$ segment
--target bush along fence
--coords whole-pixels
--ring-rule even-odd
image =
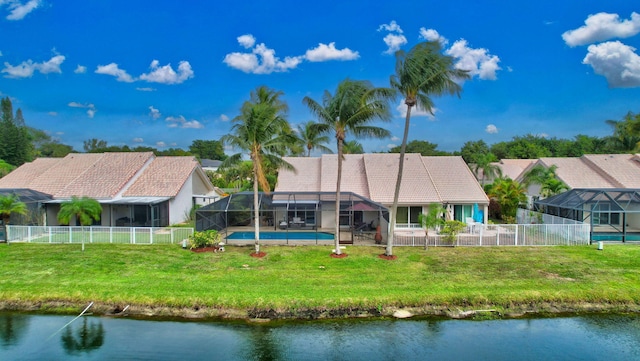
[[[439,234],[431,229],[427,238],[423,230],[406,233],[397,233],[394,238],[394,246],[436,246],[541,246],[564,245],[590,245],[590,226],[586,224],[524,224],[494,225],[476,224],[453,236]]]
[[[177,244],[188,238],[194,233],[194,229],[183,227],[174,228],[168,227],[164,228],[146,227],[104,227],[100,226],[80,227],[56,226],[29,226],[7,225],[7,242],[48,243],[108,243],[131,244]]]

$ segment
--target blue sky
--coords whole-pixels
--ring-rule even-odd
[[[377,86],[388,86],[395,62],[393,52],[397,49],[408,50],[420,41],[438,39],[460,68],[469,70],[474,77],[464,83],[461,97],[435,98],[435,117],[419,114],[412,119],[410,138],[438,143],[440,150],[458,151],[465,141],[482,139],[490,144],[528,133],[560,138],[572,138],[578,134],[605,136],[612,133],[605,119],[619,120],[629,111],[640,112],[640,8],[636,1],[565,0],[526,2],[482,1],[360,1],[320,2],[279,1],[255,2],[105,0],[85,1],[38,0],[0,0],[0,96],[10,96],[16,109],[21,107],[28,125],[48,132],[61,142],[80,150],[85,139],[98,138],[117,145],[187,148],[194,139],[218,139],[230,129],[230,119],[236,116],[251,90],[262,84],[284,92],[289,108],[289,120],[293,125],[313,119],[301,102],[305,95],[320,101],[324,90],[334,91],[338,83],[345,78],[370,80]],[[363,141],[366,151],[385,151],[400,142],[404,120],[399,99],[392,123],[380,124],[392,131],[392,139]]]

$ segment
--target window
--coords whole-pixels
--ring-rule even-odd
[[[397,209],[396,222],[399,224],[419,224],[419,216],[422,212],[422,207],[398,207]]]
[[[596,225],[620,225],[620,212],[611,212],[610,204],[606,203],[599,203],[593,207],[593,223]]]

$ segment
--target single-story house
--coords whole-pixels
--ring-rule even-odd
[[[594,240],[607,239],[640,240],[640,154],[600,154],[569,158],[541,158],[530,166],[525,172],[537,165],[548,168],[555,165],[557,178],[564,182],[568,187],[568,191],[558,195],[544,199],[539,199],[540,185],[532,185],[529,189],[529,193],[534,199],[534,207],[546,213],[562,217],[590,223]]]
[[[433,203],[439,203],[447,209],[449,218],[467,222],[474,218],[487,222],[487,211],[489,200],[472,172],[462,158],[457,156],[423,156],[419,154],[406,154],[396,219],[398,229],[419,228],[418,214],[427,212],[428,206]],[[389,208],[392,206],[399,163],[399,154],[382,153],[378,154],[345,154],[342,166],[341,192],[351,192],[371,201]],[[280,169],[275,191],[283,193],[308,192],[336,192],[338,159],[335,153],[318,157],[289,157],[283,158],[294,167],[295,171]],[[376,219],[379,212],[369,212],[363,210],[354,214],[353,209],[340,210],[345,213],[340,219],[340,225],[368,223]],[[322,217],[320,228],[335,228],[335,217]]]
[[[26,163],[0,179],[0,187],[5,189],[24,188],[50,195],[52,200],[44,202],[45,212],[44,225],[58,225],[57,216],[61,203],[70,199],[74,196],[86,196],[97,200],[102,206],[101,220],[95,225],[112,226],[164,226],[184,222],[195,205],[208,204],[207,199],[219,196],[195,157],[185,156],[178,157],[170,156],[157,157],[151,152],[115,152],[113,153],[72,153],[62,158],[38,158],[32,162]]]

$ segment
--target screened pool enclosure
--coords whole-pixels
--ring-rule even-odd
[[[626,241],[640,241],[640,189],[574,189],[564,193],[534,202],[534,208],[544,213],[584,222],[591,225],[591,241],[607,240]]]
[[[258,210],[261,231],[276,232],[282,233],[283,239],[291,240],[308,238],[310,234],[329,233],[335,236],[335,216],[336,192],[272,192],[268,194],[260,192]],[[353,243],[358,237],[369,238],[373,241],[376,237],[376,232],[385,237],[389,217],[387,208],[355,193],[343,192],[340,196],[339,218],[340,230],[340,243]],[[239,192],[196,210],[196,232],[212,229],[221,232],[226,240],[233,232],[251,232],[254,228],[254,192]],[[327,237],[315,237],[316,241]]]

